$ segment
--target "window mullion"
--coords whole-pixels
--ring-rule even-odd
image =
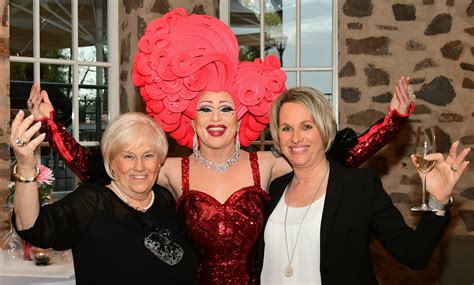
[[[72,26],[72,52],[71,50],[72,58],[72,72],[73,76],[72,81],[72,125],[73,135],[76,140],[79,141],[79,107],[78,84],[78,54],[78,0],[72,0],[71,2],[72,18],[71,16]]]
[[[332,17],[332,36],[333,46],[332,59],[333,57],[332,64],[333,69],[332,74],[332,102],[333,112],[335,115],[337,125],[339,125],[338,98],[339,98],[338,93],[339,88],[338,87],[338,29],[338,1],[332,1],[333,5],[332,6],[333,10]]]
[[[113,80],[119,78],[119,48],[115,48],[119,46],[119,35],[118,31],[119,21],[119,13],[118,6],[115,0],[108,0],[107,4],[108,32],[107,30],[108,36],[107,35],[108,43],[108,60],[111,66],[108,70],[108,86],[108,111],[109,121],[119,115],[120,109],[120,104],[119,100],[117,100],[119,92],[119,80]]]

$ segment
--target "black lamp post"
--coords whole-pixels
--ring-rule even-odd
[[[283,54],[286,47],[287,42],[288,38],[286,35],[282,34],[283,35],[278,35],[274,37],[273,37],[272,41],[279,54],[279,58],[281,63],[281,66],[283,66]]]

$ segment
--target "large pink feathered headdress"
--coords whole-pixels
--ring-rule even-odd
[[[183,8],[177,8],[161,17],[150,22],[138,43],[139,50],[135,56],[132,77],[134,84],[140,88],[140,93],[146,104],[146,110],[179,144],[192,148],[194,131],[191,122],[195,117],[199,95],[204,91],[226,91],[230,93],[235,103],[237,117],[240,121],[240,141],[243,146],[247,146],[254,140],[258,138],[261,132],[269,122],[269,108],[272,100],[285,89],[286,75],[276,57],[268,55],[263,62],[259,59],[252,62],[238,62],[239,47],[235,36],[229,27],[218,19],[209,16],[193,14],[189,16]]]

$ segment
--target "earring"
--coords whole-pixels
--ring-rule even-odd
[[[198,146],[198,139],[196,131],[194,131],[193,144],[193,153],[196,160],[200,157]]]
[[[282,154],[278,147],[277,148],[274,144],[271,148],[271,151],[274,156],[277,157],[277,158],[282,156]]]
[[[237,127],[236,136],[235,147],[235,151],[238,155],[237,160],[240,156],[240,134],[239,136],[240,130],[240,122],[239,122]]]

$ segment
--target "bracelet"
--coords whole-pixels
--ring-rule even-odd
[[[435,209],[439,211],[445,211],[451,208],[453,204],[453,199],[454,198],[450,197],[447,204],[440,203],[438,200],[436,200],[431,194],[429,198],[428,204],[430,207]]]
[[[32,177],[24,177],[18,174],[17,171],[17,165],[15,165],[13,169],[13,175],[16,179],[17,182],[27,183],[36,182],[38,177],[40,174],[40,170],[37,166],[36,170],[36,174]]]

